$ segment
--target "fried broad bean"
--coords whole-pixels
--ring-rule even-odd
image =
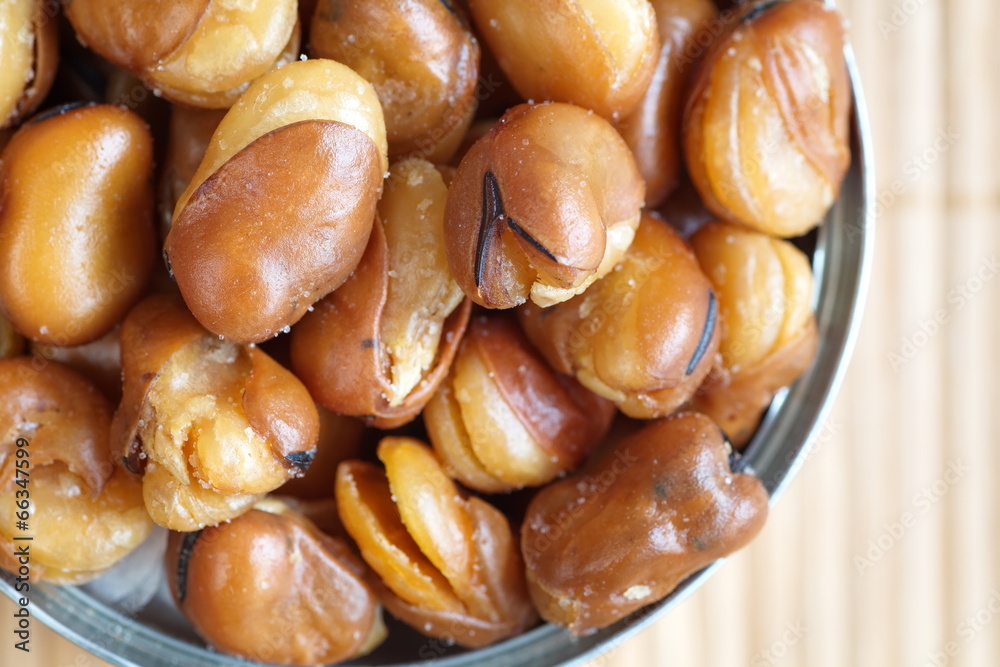
[[[394,428],[415,418],[446,375],[470,316],[471,306],[452,277],[445,258],[443,217],[448,190],[444,175],[426,160],[411,159],[393,164],[366,253],[356,271],[345,284],[320,302],[292,331],[292,366],[319,403],[338,413],[362,417],[379,428]]]
[[[718,295],[721,337],[719,362],[693,399],[692,407],[712,417],[738,447],[746,443],[777,390],[794,382],[810,365],[816,353],[818,342],[816,323],[811,308],[813,277],[808,258],[791,243],[729,224],[714,222],[700,229],[692,238],[694,252]]]
[[[0,6],[0,68],[5,73],[0,79],[0,128],[14,125],[36,109],[51,89],[58,63],[58,23],[51,3],[40,0],[5,0]]]
[[[776,236],[789,237],[800,235],[817,225],[836,198],[850,161],[849,134],[850,86],[843,54],[845,35],[842,20],[836,10],[817,0],[751,3],[729,32],[715,42],[696,72],[685,116],[684,147],[688,169],[707,206],[718,216]]]
[[[646,206],[655,207],[662,203],[676,187],[680,175],[682,155],[681,146],[681,122],[690,72],[702,50],[702,40],[711,36],[708,29],[718,13],[712,0],[653,0],[661,42],[659,56],[651,82],[636,110],[618,124],[618,129],[634,154],[639,169],[646,183]]]
[[[362,461],[345,461],[337,471],[336,494],[341,519],[370,567],[381,577],[382,600],[391,613],[427,636],[447,638],[466,648],[479,648],[522,632],[535,622],[536,616],[527,594],[523,564],[505,515],[478,497],[464,498],[429,448],[410,438],[384,438],[377,450],[386,470]]]
[[[655,16],[648,0],[516,0],[505,2],[486,0],[469,0],[469,7],[477,29],[520,94],[527,100],[570,102],[588,108],[609,119],[618,119],[632,113],[651,81],[660,45]]]
[[[17,575],[21,565],[15,555],[15,538],[31,534],[30,578],[57,584],[76,584],[90,580],[110,568],[136,548],[149,534],[153,526],[142,504],[141,486],[125,471],[115,466],[107,443],[112,406],[95,386],[64,364],[29,357],[0,359],[0,512],[0,567]],[[24,520],[30,528],[30,534],[15,521]]]
[[[277,500],[267,499],[233,521],[194,533],[171,533],[166,556],[167,577],[175,603],[202,638],[219,651],[257,661],[285,665],[324,665],[366,654],[379,645],[387,636],[378,599],[365,580],[366,569],[343,541],[322,533],[309,519]]]
[[[167,151],[159,183],[158,200],[158,224],[161,237],[165,239],[170,228],[174,209],[179,198],[186,189],[205,155],[213,134],[227,111],[215,109],[205,109],[180,105],[173,105],[170,113]]]
[[[518,312],[528,337],[557,371],[575,376],[585,387],[612,401],[628,416],[645,419],[666,416],[690,398],[710,370],[719,345],[716,299],[711,286],[687,245],[668,224],[644,214],[632,245],[616,269],[573,300],[545,310],[529,304]]]
[[[299,320],[315,302],[342,284],[358,265],[367,243],[387,166],[384,120],[373,87],[345,66],[327,59],[295,62],[257,79],[221,121],[198,169],[177,202],[165,248],[175,279],[192,313],[208,330],[238,342],[259,342],[274,336]]]
[[[574,634],[585,635],[609,625],[640,608],[660,600],[690,574],[746,545],[762,528],[768,512],[768,493],[752,475],[733,473],[729,460],[731,450],[716,425],[707,417],[691,412],[654,422],[620,442],[599,460],[572,476],[543,488],[532,500],[522,527],[522,547],[531,597],[544,620],[567,627]]]
[[[42,359],[56,361],[65,364],[78,372],[99,387],[105,395],[115,403],[120,400],[122,393],[122,372],[120,352],[120,328],[116,327],[96,341],[83,345],[74,347],[61,347],[37,343],[31,344],[31,354]]]
[[[111,427],[112,448],[133,472],[141,473],[146,507],[155,522],[173,530],[193,531],[231,519],[245,512],[265,494],[306,469],[315,453],[319,425],[316,408],[304,386],[288,371],[256,347],[239,346],[210,334],[195,321],[178,297],[157,294],[144,300],[130,312],[123,324],[120,339],[125,392]]]
[[[538,486],[577,466],[603,438],[615,413],[612,404],[594,394],[569,377],[554,372],[531,346],[514,320],[509,318],[480,316],[473,319],[448,377],[427,406],[424,419],[430,439],[448,474],[472,489],[489,493],[505,492],[528,486]]]
[[[118,0],[73,0],[67,4],[66,13],[79,38],[92,49],[116,65],[137,75],[172,101],[198,106],[224,108],[232,104],[248,83],[272,69],[288,50],[298,51],[297,3],[293,0],[151,0],[141,2],[122,2]]]
[[[390,156],[417,154],[437,162],[446,162],[451,155],[431,155],[442,140],[455,132],[461,137],[471,122],[476,106],[475,96],[480,60],[479,46],[462,15],[451,4],[438,0],[323,0],[317,4],[311,27],[310,50],[314,55],[335,60],[349,66],[374,85],[384,111]]]
[[[460,287],[474,302],[489,308],[510,308],[530,300],[544,307],[572,298],[613,268],[631,243],[643,204],[644,184],[626,143],[606,120],[577,106],[548,102],[536,105],[520,105],[508,111],[491,131],[476,142],[461,161],[449,192],[445,217],[445,238],[449,264]]]
[[[118,323],[142,294],[155,263],[156,247],[152,216],[152,139],[145,123],[132,112],[112,106],[62,107],[32,120],[15,134],[0,158],[0,307],[19,332],[35,342],[64,346],[82,345],[100,337]]]

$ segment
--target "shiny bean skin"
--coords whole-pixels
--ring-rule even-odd
[[[83,345],[100,337],[118,323],[144,291],[156,260],[156,244],[152,218],[152,139],[145,123],[132,112],[102,104],[59,109],[35,118],[18,131],[0,156],[0,296],[0,307],[21,334],[35,342],[63,346]]]
[[[660,45],[655,16],[648,0],[513,0],[506,2],[487,0],[470,0],[468,4],[477,28],[505,72],[525,100],[568,102],[588,108],[610,120],[620,120],[634,111],[651,81]]]

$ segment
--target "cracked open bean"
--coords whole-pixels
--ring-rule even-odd
[[[0,359],[0,545],[0,568],[18,573],[15,545],[25,546],[13,538],[30,535],[30,580],[61,584],[78,584],[94,579],[132,552],[149,534],[153,525],[143,506],[141,483],[114,461],[108,446],[112,406],[98,388],[71,368],[59,363],[25,356]],[[31,506],[25,524],[19,529],[14,519],[25,501]],[[22,450],[15,445],[21,440],[27,443]],[[17,451],[26,451],[29,455],[23,458]]]
[[[521,557],[507,519],[500,511],[479,498],[462,495],[428,446],[409,438],[386,437],[378,446],[378,456],[386,468],[360,461],[342,462],[337,474],[336,495],[342,522],[360,550],[363,558],[381,578],[379,587],[384,605],[395,616],[429,637],[445,638],[467,648],[479,648],[518,634],[533,625],[538,618],[528,596]]]
[[[380,428],[395,428],[416,418],[447,373],[468,322],[472,306],[450,274],[445,256],[443,217],[451,171],[415,158],[393,164],[367,249],[356,271],[340,288],[324,299],[292,331],[292,366],[320,404],[339,413],[360,417]]]
[[[129,313],[122,326],[121,343],[124,393],[111,428],[112,448],[134,474],[141,475],[146,508],[155,522],[172,530],[192,531],[229,520],[249,510],[253,503],[308,467],[315,453],[319,424],[315,406],[305,387],[288,371],[257,347],[242,346],[218,338],[202,328],[175,295],[154,295],[144,300]]]

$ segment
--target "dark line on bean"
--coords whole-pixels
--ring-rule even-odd
[[[84,101],[82,102],[74,102],[61,105],[52,108],[36,115],[30,119],[24,124],[31,125],[42,122],[56,116],[62,115],[70,111],[83,107],[96,106],[96,103]]]
[[[180,549],[177,567],[176,579],[179,603],[183,604],[186,596],[187,578],[189,561],[192,554],[194,546],[203,531],[199,530],[185,534]]]
[[[702,334],[697,347],[686,371],[686,375],[690,376],[692,374],[707,350],[715,330],[717,318],[717,303],[713,291],[710,290],[708,312]]]
[[[735,474],[741,473],[746,466],[743,455],[739,451],[732,447],[730,442],[731,451],[729,458],[729,466],[731,471]],[[729,442],[728,437],[725,442]]]
[[[294,452],[287,455],[284,458],[296,466],[300,471],[305,472],[311,465],[317,453],[317,449],[314,448],[309,450],[298,452]]]
[[[176,281],[172,267],[172,264],[169,255],[165,248],[162,254],[165,265],[169,276],[172,281],[176,282]]]
[[[487,170],[484,174],[483,187],[483,199],[482,214],[478,238],[475,265],[475,284],[478,289],[484,277],[486,261],[491,249],[494,226],[506,215],[502,202],[502,197],[496,177],[492,172]]]
[[[130,444],[123,458],[126,469],[135,474],[142,474],[145,469],[145,460],[142,454],[142,443],[137,437]]]
[[[742,23],[746,24],[754,21],[777,4],[781,4],[784,0],[772,0],[760,3],[748,12],[742,19]]]
[[[520,226],[516,221],[511,218],[507,218],[507,222],[510,229],[511,229],[527,241],[537,250],[545,255],[549,259],[554,262],[558,263],[558,260],[553,253],[552,253]]]
[[[369,349],[374,348],[378,346],[378,341],[374,338],[367,338],[362,341],[361,344],[362,349]]]

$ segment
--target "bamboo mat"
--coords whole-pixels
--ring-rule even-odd
[[[594,663],[603,667],[633,667],[641,665],[871,667],[1000,666],[1000,539],[996,477],[1000,470],[997,442],[1000,435],[1000,287],[995,262],[1000,252],[1000,130],[1000,5],[994,0],[842,0],[870,104],[881,200],[874,271],[865,319],[852,367],[815,453],[773,512],[763,533],[704,587],[656,625]],[[30,657],[13,650],[8,630],[0,634],[0,664],[21,667],[100,667],[104,664],[36,624]],[[9,618],[10,603],[2,601],[0,618]]]

